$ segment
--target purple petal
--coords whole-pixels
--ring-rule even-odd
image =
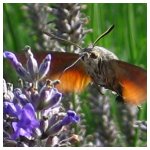
[[[28,126],[28,128],[35,129],[33,128],[39,127],[40,123],[39,122],[36,118],[35,111],[32,105],[33,104],[27,103],[29,104],[26,104],[22,111],[20,118],[21,121],[20,122],[21,126]]]
[[[16,113],[18,117],[18,122],[14,122],[13,121],[12,126],[14,130],[14,132],[12,136],[13,139],[17,139],[20,136],[25,136],[26,138],[30,138],[35,135],[34,134],[35,129],[39,127],[40,125],[39,119],[38,121],[36,118],[36,116],[34,108],[32,104],[30,103],[28,103],[21,109],[16,105],[15,104],[16,108],[16,112],[18,113]]]
[[[4,113],[8,114],[15,117],[17,116],[17,110],[14,104],[15,103],[9,102],[4,102]]]
[[[76,113],[74,111],[70,110],[67,112],[67,116],[64,117],[62,121],[62,125],[67,125],[71,123],[75,123],[79,122],[80,119],[78,115],[76,115]]]
[[[32,133],[26,131],[25,129],[21,128],[18,130],[20,136],[23,136],[29,139],[31,139],[32,136],[31,135]]]
[[[62,96],[62,94],[60,93],[55,93],[55,94],[51,99],[48,104],[48,107],[54,107],[60,103]]]
[[[71,121],[77,123],[80,119],[81,118],[77,115],[76,114],[74,111],[70,110],[67,111],[68,117],[70,117]]]
[[[22,128],[20,128],[18,127],[18,123],[17,122],[13,122],[12,124],[14,131],[14,133],[12,135],[12,139],[14,139],[14,140],[18,138],[20,137],[18,136],[23,136],[29,139],[31,138],[32,131],[29,131],[28,129],[28,131]]]
[[[71,110],[68,110],[67,113],[68,116],[75,117],[76,115],[77,114],[73,111]]]
[[[15,105],[17,111],[17,115],[21,113],[22,109],[22,108],[18,103],[16,104]]]
[[[16,132],[18,128],[17,123],[18,122],[13,122],[12,125],[13,128],[15,132]]]
[[[25,111],[22,112],[22,116],[20,117],[25,117],[29,119],[30,120],[34,120],[36,118],[35,113],[35,111],[33,105],[31,103],[27,103],[24,107],[23,110]]]

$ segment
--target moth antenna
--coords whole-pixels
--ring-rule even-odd
[[[84,53],[82,53],[82,55],[74,62],[63,70],[64,71],[60,74],[59,79],[62,77],[63,73],[72,67],[82,58]]]
[[[104,33],[97,37],[97,38],[92,45],[93,48],[97,42],[106,35],[111,32],[114,27],[114,25],[111,25]]]
[[[43,33],[55,39],[57,39],[65,42],[71,44],[69,45],[73,45],[81,49],[82,51],[83,48],[77,44],[73,42],[67,40],[59,37],[51,33],[44,31],[43,32]]]

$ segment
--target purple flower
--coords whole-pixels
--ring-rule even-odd
[[[42,88],[39,94],[40,95],[39,98],[39,103],[38,108],[39,110],[46,109],[54,107],[60,103],[62,97],[62,93],[58,92],[59,91],[55,88],[52,88],[48,80],[46,84],[43,88]]]
[[[34,132],[39,126],[40,125],[39,120],[36,119],[35,111],[31,103],[27,103],[17,115],[18,115],[18,120],[20,121],[16,122],[12,122],[12,127],[13,125],[14,132],[12,136],[12,139],[16,139],[20,137],[18,136],[23,136],[29,139],[31,139],[33,136]]]
[[[71,123],[75,123],[79,122],[80,119],[78,115],[75,114],[77,113],[73,112],[75,111],[69,110],[68,109],[67,114],[62,120],[60,120],[54,124],[55,125],[49,126],[49,127],[46,131],[42,136],[43,139],[49,136],[50,134],[50,136],[54,136],[55,135],[60,133],[58,132],[61,132],[63,128],[63,126],[68,125]]]
[[[75,111],[69,110],[68,109],[67,114],[63,119],[61,123],[63,124],[61,125],[67,125],[71,123],[75,123],[79,122],[80,119],[78,115],[75,114],[77,113],[73,112]]]

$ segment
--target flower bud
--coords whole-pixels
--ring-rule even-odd
[[[43,133],[42,138],[43,139],[47,138],[49,136],[55,136],[55,135],[60,133],[58,132],[61,132],[63,126],[61,122],[62,121],[59,121],[51,127],[46,130],[47,131]]]
[[[20,101],[19,102],[24,106],[26,103],[30,103],[29,102],[26,96],[23,94],[22,93],[21,89],[17,88],[15,89],[14,90],[14,94],[16,99]]]
[[[25,50],[27,58],[27,69],[30,74],[30,78],[31,77],[33,81],[37,79],[38,69],[38,64],[36,60],[33,56],[33,52],[32,54],[31,49],[29,46],[25,46]]]
[[[17,66],[15,65],[19,63],[17,58],[16,57],[14,53],[13,55],[13,53],[8,51],[4,51],[3,56],[3,57],[7,59],[11,62],[14,67]]]
[[[44,78],[47,74],[49,72],[51,59],[51,56],[52,55],[48,54],[40,65],[39,68],[39,73],[38,71],[39,78],[38,76],[39,80],[40,80]]]
[[[23,79],[29,82],[32,82],[32,80],[30,76],[29,72],[27,72],[27,70],[23,67],[21,63],[17,63],[19,64],[16,64],[15,69],[18,75]]]
[[[59,104],[61,100],[62,96],[63,95],[59,92],[58,91],[56,88],[52,88],[49,82],[47,82],[47,83],[41,90],[39,94],[40,95],[39,98],[40,104],[39,102],[38,108],[39,110],[46,109],[53,107]]]
[[[40,128],[42,132],[45,132],[47,129],[49,125],[49,123],[48,119],[41,119],[40,124]]]

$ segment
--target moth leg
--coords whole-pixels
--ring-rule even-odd
[[[123,103],[124,105],[125,102],[122,96],[122,87],[119,83],[114,89],[116,90],[113,90],[117,93],[116,102],[121,103]]]
[[[101,85],[98,85],[94,82],[95,87],[100,94],[103,95],[104,95],[104,94],[101,89]]]

